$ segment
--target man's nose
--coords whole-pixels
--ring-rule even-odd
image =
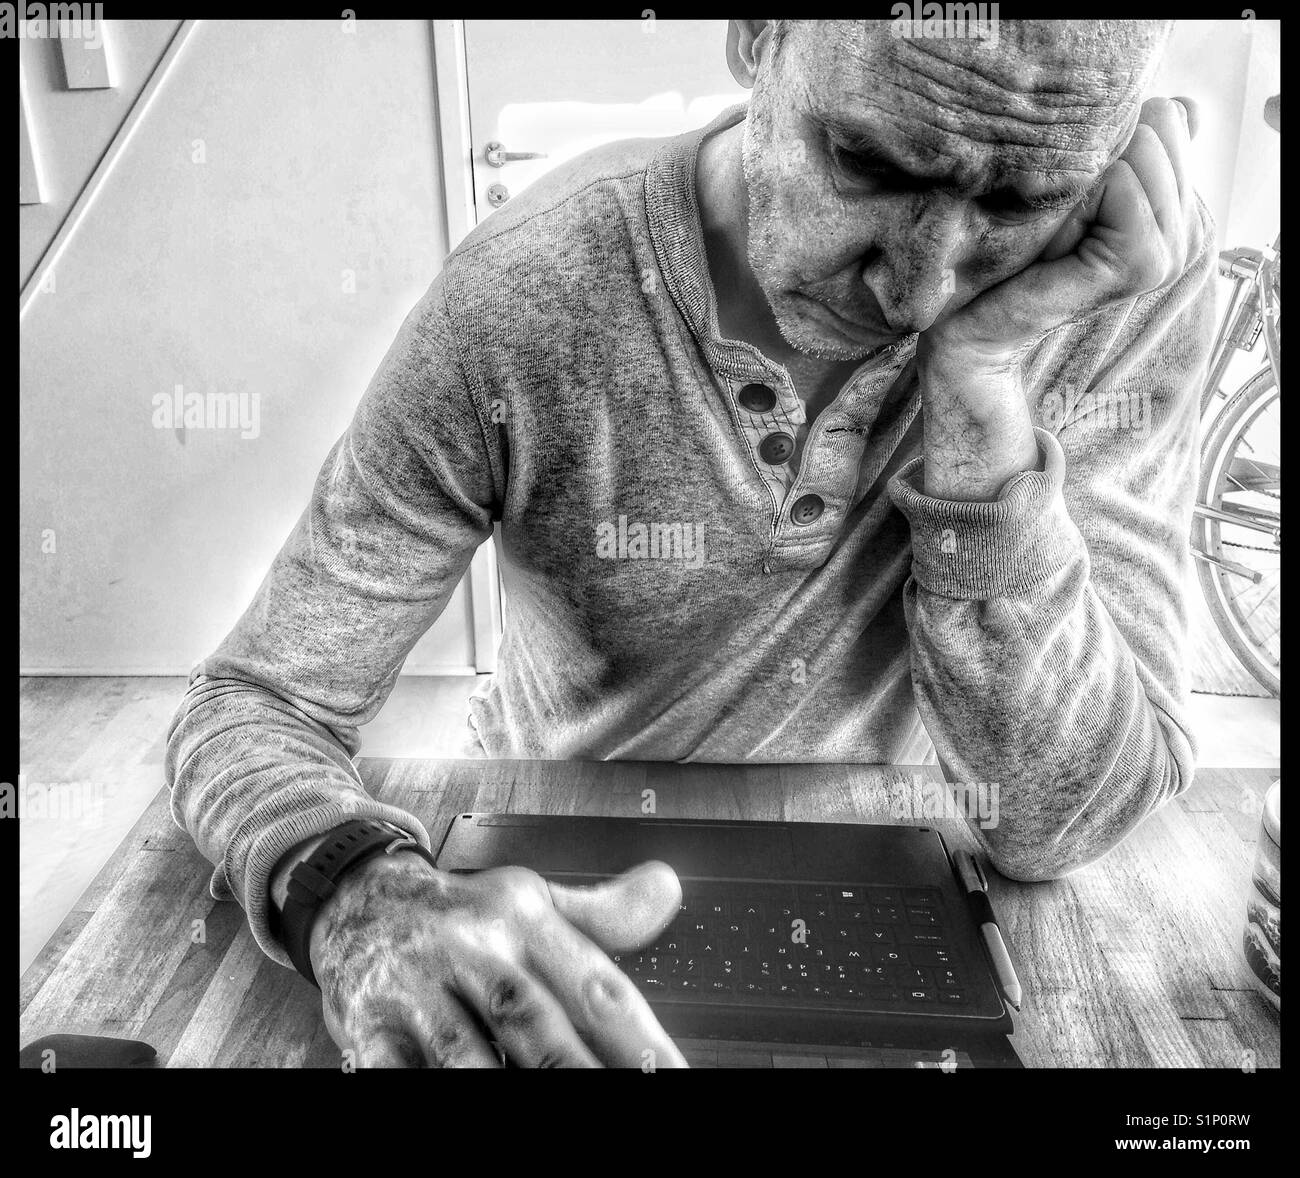
[[[891,330],[899,335],[924,331],[934,324],[956,291],[956,277],[963,253],[963,211],[959,203],[941,195],[924,197],[896,222],[890,241],[885,242],[875,263],[864,270],[863,279],[875,297]]]

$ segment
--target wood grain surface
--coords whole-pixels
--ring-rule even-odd
[[[1026,994],[1015,1035],[1016,1049],[1029,1067],[1280,1067],[1279,1015],[1254,989],[1240,949],[1262,795],[1276,774],[1267,770],[1204,769],[1186,795],[1165,807],[1101,862],[1060,881],[1021,885],[990,873],[991,894]],[[209,892],[211,869],[172,819],[163,790],[20,980],[20,1046],[46,1034],[74,1032],[144,1039],[169,1067],[340,1066],[340,1053],[323,1027],[317,991],[293,972],[271,962],[257,949],[238,904],[214,901]],[[898,766],[825,765],[725,765],[618,762],[391,760],[362,758],[357,764],[372,794],[420,816],[436,844],[453,815],[471,810],[639,816],[647,788],[660,817],[810,821],[890,821],[890,788],[936,771]],[[950,846],[975,846],[962,822],[939,820]],[[697,1065],[726,1061],[692,1057]]]

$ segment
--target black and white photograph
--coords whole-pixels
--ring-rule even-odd
[[[19,1063],[32,1153],[174,1159],[167,1135],[236,1070],[291,1124],[329,1117],[376,1070],[439,1069],[436,1091],[513,1103],[525,1090],[460,1069],[730,1070],[732,1078],[628,1080],[670,1102],[744,1090],[749,1113],[791,1092],[779,1071],[816,1069],[852,1100],[950,1087],[899,1071],[965,1073],[991,1126],[1008,1094],[1068,1082],[1075,1130],[1052,1147],[1100,1163],[1127,1152],[1267,1161],[1280,1036],[1280,20],[1246,9],[1066,18],[994,4],[879,4],[869,18],[714,21],[641,9],[610,17],[429,19],[358,9],[121,20],[109,4],[0,5],[20,70],[19,758],[3,797],[19,873]],[[410,1116],[405,1103],[362,1125],[384,1138]],[[1005,1162],[1030,1163],[1029,1136],[1006,1142]],[[561,1079],[526,1098],[559,1101]]]

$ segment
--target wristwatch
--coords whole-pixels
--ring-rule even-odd
[[[392,824],[374,819],[356,819],[331,830],[308,858],[294,866],[289,878],[287,900],[277,916],[274,901],[269,906],[272,930],[281,941],[297,970],[314,985],[319,986],[310,961],[310,941],[313,925],[321,907],[336,891],[338,881],[348,869],[380,852],[391,854],[400,850],[412,850],[434,866],[434,856],[409,834]]]

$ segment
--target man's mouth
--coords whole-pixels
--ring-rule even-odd
[[[877,319],[850,317],[831,307],[820,299],[795,291],[795,295],[805,307],[812,309],[821,320],[854,342],[876,344],[895,338],[895,334]]]

